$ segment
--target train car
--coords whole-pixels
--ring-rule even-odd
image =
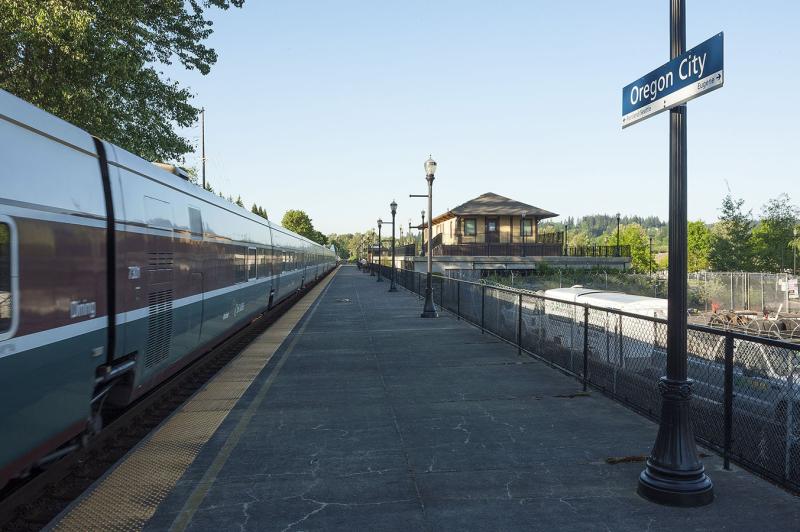
[[[589,346],[596,380],[602,379],[602,372],[607,368],[627,369],[631,373],[638,374],[653,382],[665,373],[667,359],[666,342],[666,323],[643,318],[666,318],[667,300],[577,287],[545,291],[544,312],[536,316],[544,337],[569,348],[572,352],[580,352],[583,344],[583,304],[591,305],[589,316]],[[767,346],[755,336],[750,340],[740,337],[734,341],[733,372],[737,415],[746,416],[763,426],[762,432],[782,434],[790,441],[800,441],[800,352],[788,343],[784,346]],[[690,328],[687,333],[688,376],[694,381],[693,396],[698,406],[719,410],[724,400],[724,357],[725,341],[724,330],[718,333]],[[614,310],[624,311],[626,315],[618,314]]]
[[[332,269],[337,261],[334,252],[236,206],[170,172],[106,142],[7,93],[0,90],[0,143],[4,165],[0,174],[0,385],[4,399],[0,405],[0,485],[76,447],[101,428],[103,406],[124,406],[224,340],[254,318]]]

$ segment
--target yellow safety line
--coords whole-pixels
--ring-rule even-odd
[[[57,531],[83,531],[91,530],[140,531],[173,488],[205,444],[211,437],[296,325],[314,303],[331,280],[334,274],[328,276],[295,304],[164,423],[142,444],[124,458],[121,463],[57,523],[52,528]]]

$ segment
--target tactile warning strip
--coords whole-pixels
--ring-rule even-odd
[[[196,457],[202,447],[216,431],[228,414],[296,325],[318,298],[334,275],[329,275],[293,306],[164,423],[142,444],[129,454],[94,489],[67,512],[60,521],[53,524],[53,530],[82,532],[90,530],[137,531],[142,529]]]

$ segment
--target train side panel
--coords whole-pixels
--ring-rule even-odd
[[[0,484],[85,429],[90,413],[90,403],[94,387],[95,368],[104,362],[107,336],[106,286],[106,227],[103,188],[93,141],[88,134],[0,90],[0,158],[4,162],[0,174],[0,356],[0,386],[4,398],[0,405],[0,424],[3,436],[0,446]]]
[[[269,227],[237,212],[238,206],[220,206],[216,197],[116,147],[112,167],[118,178],[118,193],[124,206],[124,218],[117,218],[117,289],[122,300],[118,317],[118,337],[123,341],[117,355],[137,361],[134,379],[114,392],[114,402],[124,403],[150,389],[168,375],[213,346],[267,307],[271,290],[269,271],[259,267],[260,257],[270,256],[271,246]]]

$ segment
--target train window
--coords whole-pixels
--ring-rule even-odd
[[[246,282],[246,266],[245,262],[246,258],[246,248],[237,248],[237,249],[234,255],[234,266],[235,282],[237,283]]]
[[[196,208],[192,207],[188,207],[190,231],[193,236],[202,236],[203,232],[202,220],[202,216],[200,210]]]
[[[258,276],[260,278],[267,277],[271,275],[270,271],[271,269],[269,262],[270,251],[267,249],[259,249],[259,253]]]
[[[144,202],[146,218],[146,222],[149,226],[169,230],[173,230],[172,217],[172,209],[170,203],[155,198],[144,196]]]
[[[11,227],[6,223],[0,222],[0,337],[11,330],[13,321],[13,312],[12,269],[12,236]]]
[[[256,279],[257,275],[256,254],[256,248],[250,247],[248,250],[248,255],[247,259],[248,263],[248,280]]]

